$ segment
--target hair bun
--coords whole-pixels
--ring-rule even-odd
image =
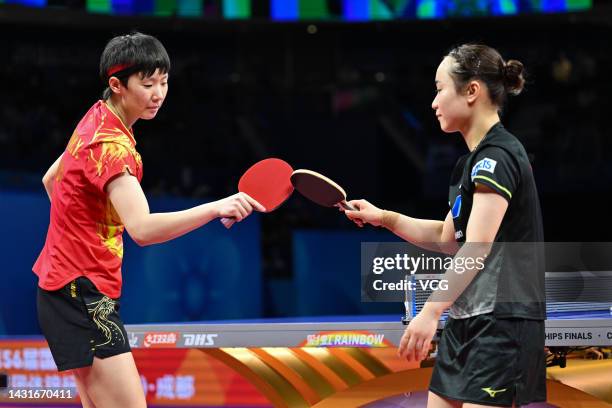
[[[524,68],[523,64],[517,60],[510,60],[505,63],[503,71],[504,83],[507,93],[512,95],[516,95],[520,94],[524,87],[525,81],[523,74]]]

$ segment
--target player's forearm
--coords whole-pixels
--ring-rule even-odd
[[[216,202],[212,202],[195,207],[186,210],[174,212],[148,214],[144,216],[128,229],[130,235],[138,245],[145,246],[168,241],[188,233],[204,225],[218,217],[218,213]]]
[[[466,242],[456,253],[452,267],[447,270],[442,279],[447,281],[447,290],[438,290],[433,292],[428,301],[428,309],[441,313],[452,305],[484,267],[484,262],[491,250],[507,208],[507,202],[502,196],[487,192],[484,186],[478,186],[475,194],[466,232]],[[489,273],[485,271],[481,273]]]
[[[397,213],[392,213],[385,211],[383,226],[401,238],[416,245],[421,246],[425,245],[429,248],[428,243],[437,243],[441,242],[443,223],[442,221],[413,218],[408,216]]]
[[[484,243],[470,242],[459,249],[454,258],[453,266],[447,270],[440,280],[446,282],[446,289],[438,289],[432,292],[428,300],[424,306],[428,313],[433,313],[439,316],[452,305],[465,290],[477,275],[483,269],[485,260],[491,249],[491,243]]]

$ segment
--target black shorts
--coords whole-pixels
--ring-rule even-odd
[[[59,371],[83,367],[92,365],[94,356],[101,358],[109,357],[131,351],[126,331],[119,315],[119,301],[110,298],[99,292],[93,283],[85,277],[79,277],[62,288],[56,291],[48,291],[38,287],[37,306],[39,323],[42,331],[49,345],[53,357]]]
[[[491,314],[484,314],[465,319],[449,319],[444,327],[438,347],[438,354],[434,368],[429,389],[439,396],[454,400],[492,406],[512,406],[514,401],[517,407],[533,402],[546,402],[545,326],[543,321],[511,318],[507,319],[497,318]]]

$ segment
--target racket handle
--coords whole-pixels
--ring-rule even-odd
[[[232,225],[237,221],[233,218],[227,218],[223,217],[225,218],[221,218],[220,222],[228,229],[232,227]]]
[[[344,200],[339,203],[339,204],[343,209],[351,211],[356,211],[357,209],[346,202],[346,200]]]

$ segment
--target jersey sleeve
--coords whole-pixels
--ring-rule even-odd
[[[89,155],[85,171],[87,179],[100,191],[104,192],[104,188],[109,181],[127,171],[132,175],[138,177],[138,164],[136,158],[131,150],[122,144],[113,142],[101,142],[90,147]]]
[[[477,153],[470,175],[471,182],[475,185],[478,183],[485,185],[504,197],[507,201],[511,201],[513,195],[517,188],[520,178],[520,171],[517,163],[506,150],[495,146],[487,146]]]

